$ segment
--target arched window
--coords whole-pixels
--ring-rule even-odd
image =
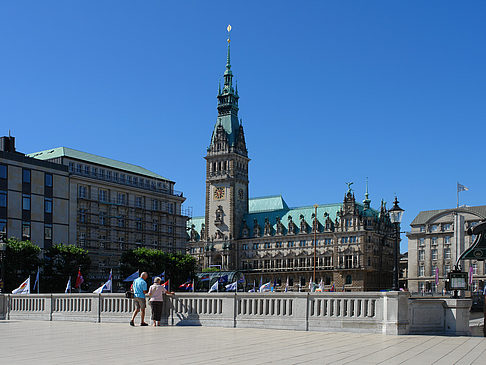
[[[331,285],[331,277],[327,276],[325,279],[325,285]]]
[[[347,285],[351,285],[352,283],[352,277],[351,275],[347,275],[345,280],[345,284]]]

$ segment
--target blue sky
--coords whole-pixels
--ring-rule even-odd
[[[232,68],[238,82],[240,106],[250,158],[250,196],[282,194],[290,206],[342,201],[347,181],[355,181],[356,198],[362,200],[367,176],[373,205],[377,207],[382,198],[391,203],[396,192],[405,211],[404,230],[420,210],[455,207],[457,180],[472,189],[461,194],[462,203],[473,205],[486,204],[484,163],[486,59],[486,1],[287,1],[204,2],[132,1],[43,1],[1,2],[0,9],[0,133],[16,135],[18,149],[26,153],[57,146],[66,146],[145,166],[176,181],[197,216],[204,213],[205,154],[216,117],[216,92],[224,70],[226,51],[226,25],[232,24]]]

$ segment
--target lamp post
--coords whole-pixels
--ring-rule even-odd
[[[399,207],[397,198],[395,195],[394,205],[389,211],[390,220],[393,225],[394,223],[395,229],[395,239],[394,256],[393,279],[393,286],[392,290],[397,291],[399,290],[399,245],[400,225],[402,218],[404,210]]]
[[[318,206],[316,203],[314,206],[315,211],[314,216],[313,226],[314,232],[314,256],[313,275],[313,284],[311,285],[315,285],[316,281],[316,270],[317,250],[317,228],[318,230],[317,211]]]
[[[0,233],[0,263],[1,267],[0,280],[0,293],[4,294],[5,290],[5,281],[4,283],[5,277],[5,258],[7,245],[5,241],[4,240],[4,235]]]

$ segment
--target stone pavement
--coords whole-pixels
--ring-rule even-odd
[[[412,336],[388,336],[372,334],[307,332],[280,330],[220,328],[210,327],[131,327],[127,324],[101,323],[14,321],[0,321],[0,364],[129,364],[158,363],[169,364],[261,364],[265,363],[286,364],[312,363],[319,364],[376,364],[380,363],[393,364],[486,364],[486,339],[478,337]]]

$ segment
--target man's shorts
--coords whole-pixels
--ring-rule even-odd
[[[145,298],[134,297],[134,302],[136,310],[137,309],[145,309],[146,307],[146,302]]]

